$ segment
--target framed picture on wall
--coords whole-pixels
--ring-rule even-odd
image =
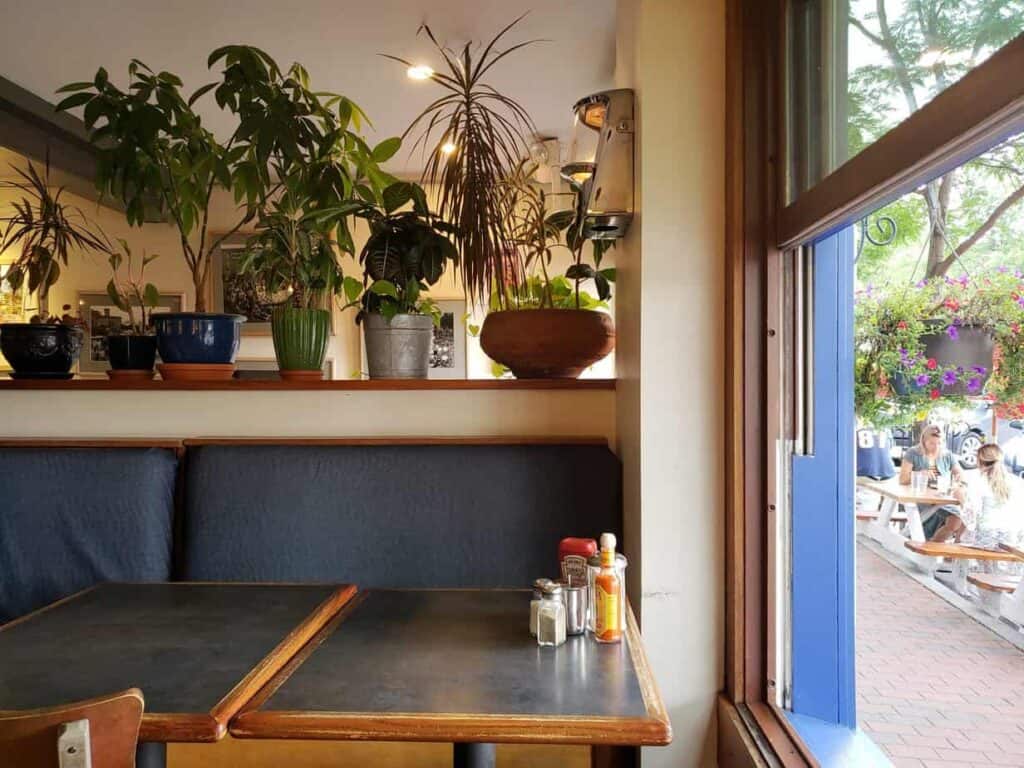
[[[441,321],[439,326],[435,326],[433,334],[433,342],[428,371],[428,379],[465,379],[467,375],[466,358],[466,304],[464,300],[442,300],[436,302],[441,311]]]
[[[78,292],[78,302],[80,314],[85,324],[85,337],[79,361],[79,368],[82,373],[103,373],[109,369],[105,343],[105,338],[108,334],[120,332],[129,322],[128,314],[114,305],[105,290],[91,290]],[[184,301],[184,293],[161,294],[159,305],[151,311],[154,313],[179,312],[183,311]]]
[[[210,288],[212,294],[209,304],[214,312],[244,315],[248,320],[241,326],[242,336],[271,336],[270,323],[273,307],[287,298],[287,294],[271,296],[262,284],[253,275],[241,273],[238,268],[239,261],[245,251],[247,235],[239,234],[228,238],[212,253]],[[332,311],[330,334],[334,336],[334,320]],[[322,308],[330,309],[329,301],[325,301]]]
[[[27,322],[29,318],[28,296],[23,285],[16,290],[11,288],[5,279],[11,267],[11,264],[0,264],[0,323],[10,323]]]

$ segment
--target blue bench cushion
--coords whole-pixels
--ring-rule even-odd
[[[42,448],[0,447],[0,624],[102,581],[168,580],[171,576],[174,499],[177,458],[172,450],[139,448]]]
[[[602,445],[389,445],[315,446],[285,445],[208,445],[188,449],[182,578],[191,580],[338,581],[369,587],[523,587],[537,577],[557,574],[557,543],[565,536],[593,536],[621,529],[620,466],[616,456]]]

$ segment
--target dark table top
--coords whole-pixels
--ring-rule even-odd
[[[632,615],[625,643],[603,646],[588,636],[572,637],[560,648],[540,648],[528,632],[530,592],[499,590],[373,590],[360,593],[245,706],[229,727],[233,736],[245,738],[302,738],[647,745],[669,743],[670,725],[649,671]]]
[[[173,583],[169,584],[103,584],[0,627],[0,710],[16,710],[55,706],[138,686],[145,696],[145,711],[140,737],[143,741],[215,741],[225,734],[229,719],[298,651],[316,635],[354,593],[354,588],[334,585],[286,585]]]

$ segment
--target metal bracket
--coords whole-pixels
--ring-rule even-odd
[[[92,768],[89,722],[86,718],[61,724],[59,728],[57,743],[59,768]]]

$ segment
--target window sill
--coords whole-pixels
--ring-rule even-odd
[[[851,729],[806,716],[786,712],[785,717],[822,768],[841,766],[845,768],[892,768],[892,763],[876,744],[863,732],[858,729]]]
[[[543,390],[615,390],[615,379],[523,379],[418,380],[326,380],[306,382],[289,382],[276,379],[191,382],[155,380],[147,381],[115,381],[97,378],[77,378],[63,381],[11,379],[0,375],[0,390],[117,391],[121,390],[164,391],[429,391],[473,390],[500,391]]]

